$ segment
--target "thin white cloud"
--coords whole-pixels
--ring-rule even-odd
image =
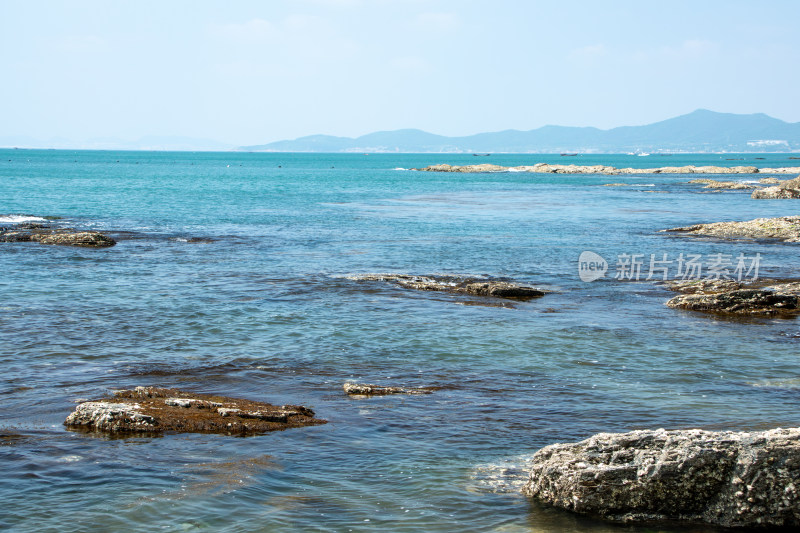
[[[425,31],[452,31],[460,26],[460,18],[454,13],[437,13],[430,12],[418,14],[414,21],[414,26],[418,29]]]
[[[608,54],[608,49],[603,43],[597,44],[589,45],[572,50],[568,55],[569,58],[581,61],[592,61],[600,59]]]
[[[632,56],[634,60],[645,62],[646,61],[674,61],[678,62],[695,61],[709,59],[719,54],[720,49],[720,45],[712,41],[700,39],[688,39],[678,44],[661,46],[655,49],[642,50],[635,52]]]

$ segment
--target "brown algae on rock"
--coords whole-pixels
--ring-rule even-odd
[[[79,404],[63,424],[72,429],[85,429],[113,433],[151,433],[174,432],[213,433],[237,435],[259,434],[275,430],[313,425],[324,424],[325,420],[315,418],[312,410],[302,406],[292,405],[277,406],[262,402],[155,387],[136,387],[135,389],[116,391],[113,397]]]

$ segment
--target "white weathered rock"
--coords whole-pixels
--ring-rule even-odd
[[[168,398],[164,400],[165,405],[187,408],[215,408],[222,407],[222,403],[196,399],[186,398]]]
[[[126,430],[134,430],[139,431],[158,428],[157,421],[152,417],[140,412],[136,404],[115,403],[98,401],[100,402],[86,402],[79,404],[67,418],[65,423],[70,426],[83,426],[92,427],[99,430],[118,431],[122,428]]]
[[[733,527],[800,527],[800,497],[796,489],[800,486],[800,428],[780,429],[758,432],[713,432],[696,429],[677,431],[637,431],[621,434],[601,433],[577,443],[549,445],[533,456],[530,479],[523,489],[524,494],[568,510],[618,521],[681,520]]]

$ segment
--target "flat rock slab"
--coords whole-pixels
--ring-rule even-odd
[[[379,281],[390,282],[405,288],[426,291],[437,291],[476,296],[491,297],[521,301],[525,301],[544,296],[546,292],[536,288],[510,282],[459,276],[436,276],[432,275],[422,276],[395,274],[364,274],[348,278],[360,281]]]
[[[438,387],[410,387],[382,386],[371,384],[361,384],[348,382],[343,385],[343,389],[346,394],[354,396],[372,396],[381,395],[404,394],[429,394],[438,389]]]
[[[735,190],[758,189],[759,187],[753,184],[734,181],[721,181],[710,179],[695,179],[688,182],[692,184],[704,184],[706,189],[731,189]]]
[[[619,168],[602,165],[568,165],[537,163],[533,165],[510,167],[489,164],[467,165],[460,166],[456,165],[440,164],[411,170],[434,172],[482,173],[491,172],[522,172],[545,173],[578,174],[596,174],[611,175],[630,174],[634,175],[645,174],[753,174],[757,173],[778,174],[795,174],[800,173],[800,167],[762,168],[747,166],[722,167],[718,166],[695,166],[644,168]]]
[[[577,443],[554,444],[541,449],[533,456],[530,479],[521,491],[526,495],[567,510],[621,522],[671,520],[707,523],[729,527],[799,527],[800,520],[800,428],[779,429],[760,432],[713,432],[696,429],[679,431],[651,430],[619,434],[601,433]]]
[[[237,435],[259,434],[271,431],[295,427],[324,424],[325,420],[314,418],[314,412],[306,407],[293,405],[276,406],[262,402],[155,387],[137,387],[133,389],[117,391],[113,397],[79,404],[64,422],[67,427],[115,433],[150,433],[173,432],[214,433]]]
[[[775,239],[787,242],[800,242],[800,216],[788,216],[773,218],[761,218],[748,221],[736,222],[720,222],[703,224],[667,229],[661,231],[688,235],[705,236],[729,239],[741,239],[745,238],[756,239]]]
[[[665,302],[668,307],[722,315],[777,317],[793,317],[800,313],[800,282],[793,280],[762,279],[745,283],[734,280],[718,279],[720,280],[698,280],[666,282],[668,289],[683,293]]]
[[[80,231],[68,228],[57,228],[46,224],[26,223],[7,227],[0,227],[0,242],[37,242],[41,244],[98,248],[110,247],[115,245],[116,241],[101,233],[92,231]]]

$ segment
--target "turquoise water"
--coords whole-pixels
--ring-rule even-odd
[[[653,428],[759,429],[800,425],[799,326],[795,320],[725,320],[669,309],[662,304],[672,295],[653,281],[579,281],[578,256],[586,249],[603,255],[613,267],[618,254],[761,254],[760,276],[797,276],[800,263],[796,245],[687,239],[658,233],[660,229],[702,222],[798,214],[793,200],[753,201],[745,190],[704,194],[684,176],[595,176],[512,173],[446,174],[398,170],[438,163],[519,165],[540,162],[646,167],[691,164],[795,166],[785,155],[695,155],[653,156],[385,155],[99,152],[0,150],[0,221],[13,215],[60,216],[56,224],[102,230],[120,241],[115,248],[92,250],[24,243],[0,245],[0,427],[21,436],[0,445],[0,528],[21,531],[102,531],[131,529],[235,531],[618,531],[617,527],[540,506],[504,489],[502,471],[548,443],[581,439],[597,432]],[[61,424],[76,402],[135,385],[157,385],[310,406],[330,424],[247,438],[186,434],[149,438],[109,439],[65,430]],[[534,284],[554,291],[541,299],[505,307],[475,298],[405,291],[386,284],[352,281],[346,276],[368,272],[483,274]],[[340,387],[347,381],[444,387],[432,395],[355,400],[345,396]],[[610,182],[628,182],[632,187],[601,187]],[[687,531],[674,525],[658,531]]]

